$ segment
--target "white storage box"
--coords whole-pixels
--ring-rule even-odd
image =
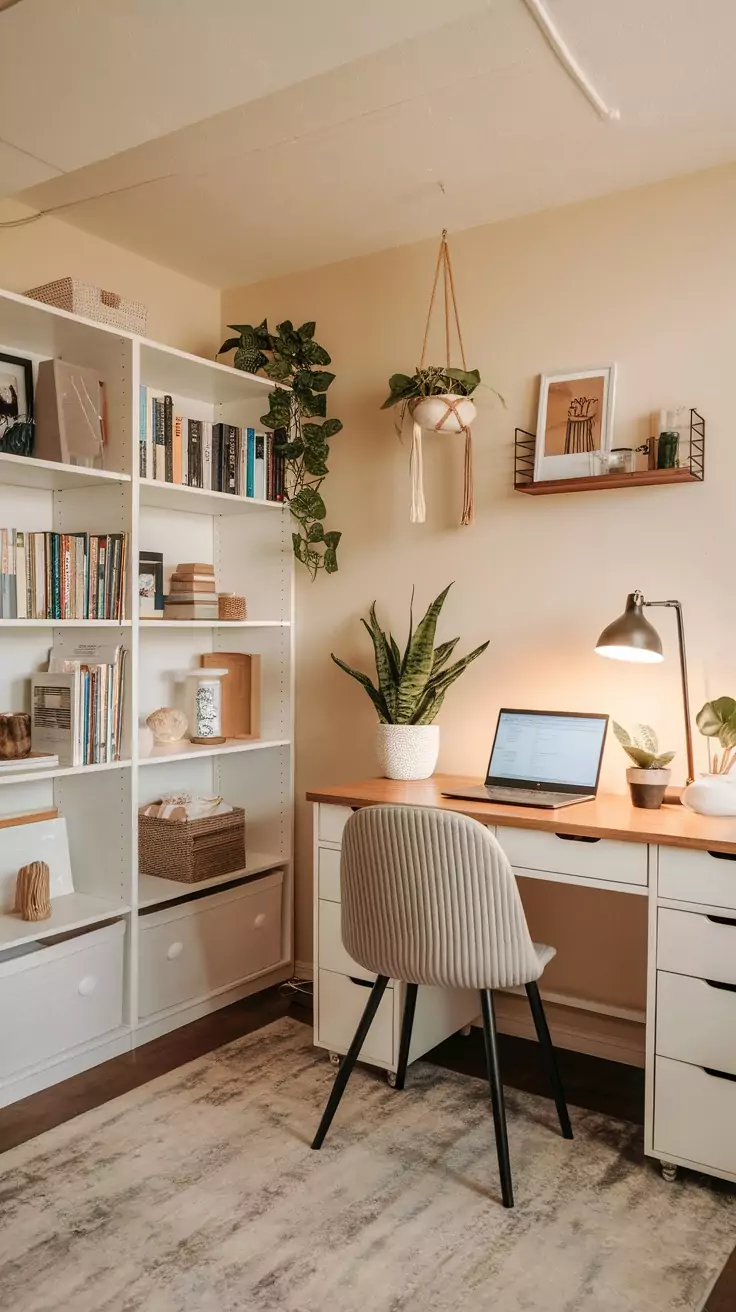
[[[123,960],[124,922],[116,922],[88,933],[83,933],[55,944],[30,943],[21,952],[12,949],[0,957],[0,1080],[4,1080],[118,1028],[123,1024]]]
[[[147,308],[142,304],[71,277],[64,278],[37,287],[25,292],[27,296],[68,312],[140,335],[145,335],[147,322]]]

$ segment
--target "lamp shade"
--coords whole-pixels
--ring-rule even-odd
[[[643,599],[640,593],[628,594],[624,613],[605,628],[598,638],[595,649],[598,654],[615,659],[638,662],[659,662],[664,658],[660,637],[655,629],[643,615]]]

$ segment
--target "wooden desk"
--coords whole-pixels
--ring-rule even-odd
[[[419,805],[454,810],[493,828],[517,875],[645,896],[649,907],[645,1152],[660,1159],[667,1179],[682,1165],[736,1182],[736,908],[736,819],[705,818],[673,805],[654,811],[634,809],[625,796],[603,795],[594,801],[554,811],[445,798],[441,790],[478,781],[438,775],[427,781],[405,783],[376,778],[309,791],[315,814],[315,1040],[337,1060],[347,1049],[365,1001],[365,988],[374,978],[347,955],[341,941],[339,868],[342,831],[354,809],[379,804]],[[473,1020],[477,1007],[473,994],[425,988],[419,991],[410,1061]],[[361,1059],[395,1073],[404,991],[397,980],[386,991]]]

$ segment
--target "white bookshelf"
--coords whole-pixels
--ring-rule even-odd
[[[1,1106],[240,998],[289,978],[292,973],[293,689],[293,564],[289,515],[279,504],[142,480],[138,468],[139,385],[173,395],[174,410],[189,417],[257,426],[273,385],[267,380],[48,307],[12,293],[0,292],[0,350],[32,359],[34,375],[41,360],[56,356],[97,369],[106,386],[108,441],[104,472],[0,454],[0,525],[38,531],[128,532],[130,545],[125,617],[122,621],[0,620],[0,710],[29,710],[30,674],[45,667],[50,646],[91,640],[93,628],[107,644],[118,641],[128,647],[122,760],[102,765],[0,774],[0,816],[55,806],[67,821],[75,892],[54,901],[52,918],[35,926],[10,913],[0,914],[0,1018],[7,1013],[30,970],[5,964],[10,950],[34,948],[30,961],[37,982],[56,954],[76,970],[96,953],[96,970],[122,972],[122,1013],[107,1031],[30,1061],[0,1079]],[[246,811],[246,861],[243,869],[196,884],[138,873],[138,807],[172,790],[221,795]],[[156,707],[183,705],[183,672],[199,665],[202,653],[249,652],[261,656],[261,738],[204,746],[184,741],[140,755],[137,728]],[[140,549],[164,552],[165,586],[179,560],[209,561],[215,568],[218,589],[247,596],[247,620],[185,622],[137,618],[137,562]],[[243,917],[243,952],[232,979],[218,975],[217,926],[222,915]],[[99,986],[89,967],[66,1005],[73,1012],[83,991]],[[61,1004],[50,988],[49,1025]],[[161,984],[167,1005],[151,1005]],[[188,957],[192,957],[192,988],[187,984]],[[264,967],[263,922],[269,939]],[[122,965],[118,924],[124,926]],[[178,993],[171,1003],[172,971]]]

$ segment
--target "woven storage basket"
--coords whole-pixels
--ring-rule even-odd
[[[141,810],[139,814],[139,865],[141,873],[154,875],[184,883],[192,883],[245,868],[245,811],[236,807],[230,813],[191,821],[182,822],[145,816]]]
[[[67,277],[26,291],[25,295],[68,312],[140,335],[145,335],[147,322],[147,308],[142,304],[71,277]]]
[[[241,621],[246,619],[246,600],[244,596],[232,594],[218,594],[218,615],[219,619],[229,621]]]

